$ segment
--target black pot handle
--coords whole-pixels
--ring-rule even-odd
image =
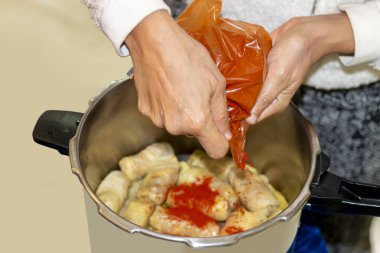
[[[307,205],[314,211],[331,212],[351,214],[356,214],[376,216],[380,216],[380,185],[373,185],[354,182],[344,179],[328,171],[329,165],[330,165],[329,158],[322,152],[317,159],[316,171],[310,187],[311,192],[311,196]]]
[[[36,143],[58,150],[58,152],[64,155],[69,155],[69,141],[75,134],[80,121],[83,115],[82,113],[67,111],[48,110],[44,112],[39,118],[34,128],[33,133],[33,138]]]

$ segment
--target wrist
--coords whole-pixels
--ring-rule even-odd
[[[315,19],[315,26],[313,26],[317,29],[313,33],[313,38],[312,40],[315,48],[314,53],[314,58],[319,58],[327,54],[336,53],[344,55],[353,55],[355,50],[355,45],[353,31],[348,16],[344,13],[339,14],[333,14],[323,15],[311,17]]]
[[[171,34],[173,25],[177,25],[173,19],[166,10],[158,10],[149,15],[142,20],[132,31],[127,37],[124,42],[130,51],[132,55],[135,53],[141,52],[141,48],[145,45],[151,48],[160,48],[160,45],[163,44],[165,39],[163,37]]]

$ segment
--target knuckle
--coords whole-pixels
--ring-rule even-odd
[[[163,123],[161,118],[159,117],[155,117],[157,116],[153,117],[152,118],[153,123],[156,127],[161,128],[163,127]]]
[[[278,98],[274,100],[267,116],[267,117],[272,115],[275,114],[282,112],[286,109],[289,103],[289,101],[285,101],[281,99]]]
[[[263,107],[267,107],[270,103],[271,105],[272,100],[273,100],[269,95],[263,94],[259,96],[256,103],[261,106]]]
[[[196,135],[201,133],[204,128],[205,128],[206,122],[206,117],[202,114],[200,114],[195,117],[191,117],[191,119],[188,125],[189,131],[191,133]]]
[[[221,77],[220,78],[219,73],[212,73],[210,76],[210,83],[214,86],[212,87],[219,88],[224,84]]]
[[[220,143],[219,141],[218,149],[214,150],[208,152],[209,156],[213,159],[220,159],[224,157],[227,154],[228,150],[228,143],[226,142]]]
[[[145,105],[139,102],[138,103],[138,108],[141,113],[146,116],[149,116],[149,111]]]
[[[167,122],[166,124],[165,122],[165,127],[168,132],[173,135],[180,135],[181,133],[180,129],[177,124],[173,124],[172,122]]]
[[[268,71],[268,73],[267,78],[273,81],[280,81],[284,79],[288,72],[288,69],[282,64],[272,64],[271,68]]]
[[[287,25],[294,25],[300,22],[300,17],[293,17],[291,18],[287,21]]]
[[[226,85],[226,80],[224,76],[219,72],[218,75],[218,79],[220,84],[224,89]]]
[[[215,120],[220,123],[226,123],[227,126],[228,120],[228,113],[229,112],[225,111],[224,112],[218,115],[217,115]]]

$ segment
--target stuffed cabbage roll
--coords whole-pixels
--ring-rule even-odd
[[[220,227],[214,220],[203,214],[194,210],[189,209],[185,207],[173,208],[169,208],[167,209],[161,206],[156,206],[155,210],[151,217],[149,222],[153,229],[159,232],[167,234],[189,237],[211,237],[219,235]]]
[[[268,178],[263,175],[259,175],[256,170],[248,165],[246,165],[247,169],[243,170],[235,168],[229,173],[229,182],[234,188],[238,195],[240,200],[245,207],[251,212],[255,212],[260,209],[264,210],[267,216],[269,216],[278,208],[279,204],[274,194],[271,190]]]
[[[97,189],[96,194],[103,202],[106,205],[115,212],[118,212],[122,206],[127,196],[128,190],[130,183],[130,181],[124,176],[122,172],[118,170],[114,170],[109,173],[103,180],[99,185]]]
[[[166,204],[170,207],[174,207],[185,206],[189,208],[195,209],[212,218],[218,221],[223,221],[227,219],[229,215],[236,207],[238,203],[238,198],[233,188],[228,184],[216,178],[214,174],[204,168],[191,166],[184,162],[180,163],[181,170],[178,181],[176,186],[169,191]]]
[[[155,204],[152,202],[144,200],[138,199],[129,202],[127,206],[125,211],[122,214],[122,216],[131,222],[132,222],[142,227],[146,227],[148,225],[150,216],[151,216],[154,210]]]
[[[263,213],[263,209],[261,209],[255,212],[251,212],[247,210],[243,207],[240,207],[234,211],[229,217],[226,221],[220,233],[220,235],[227,235],[242,232],[250,229],[262,224],[263,223],[268,220],[268,218],[265,211]]]
[[[121,169],[127,178],[132,181],[140,179],[146,175],[149,171],[153,169],[166,168],[178,168],[178,161],[173,149],[170,144],[166,143],[154,143],[144,149],[135,155],[127,156],[123,158],[119,161],[119,165]]]
[[[194,166],[208,169],[211,172],[220,179],[225,182],[229,181],[228,180],[228,174],[235,165],[231,157],[225,157],[221,159],[216,160],[209,157],[206,152],[205,152],[201,150],[195,150],[191,155],[188,160],[187,162],[192,166]]]
[[[137,198],[153,202],[154,204],[161,205],[165,201],[168,190],[173,186],[174,186],[177,181],[178,177],[178,168],[172,168],[168,168],[156,169],[148,173],[144,179],[142,184],[137,194]]]
[[[143,180],[137,180],[139,181],[134,181],[129,188],[127,197],[123,205],[123,206],[119,212],[119,214],[123,216],[123,215],[127,208],[130,202],[136,199],[137,198],[137,194],[142,184]]]
[[[270,215],[269,219],[270,219],[276,216],[288,207],[288,203],[286,199],[283,194],[275,189],[270,184],[270,188],[273,193],[275,196],[279,204],[277,209]]]

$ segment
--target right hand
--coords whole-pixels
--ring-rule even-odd
[[[209,155],[213,158],[221,158],[228,152],[228,139],[232,138],[229,129],[225,90],[225,80],[205,47],[188,35],[185,31],[176,24],[167,11],[160,10],[153,13],[142,20],[128,36],[125,42],[130,51],[134,67],[134,76],[138,97],[138,105],[140,112],[151,118],[156,127],[165,127],[170,134],[177,135],[184,134],[196,137]]]

